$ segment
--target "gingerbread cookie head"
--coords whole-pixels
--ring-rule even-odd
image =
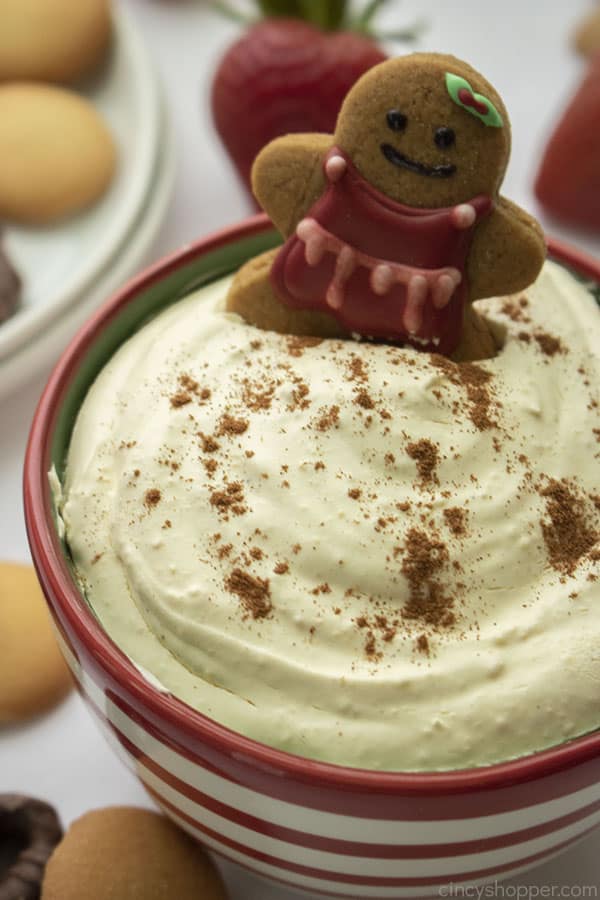
[[[446,207],[468,201],[479,195],[496,196],[503,177],[510,153],[510,123],[502,101],[492,86],[468,64],[448,55],[420,53],[389,60],[371,69],[348,94],[340,112],[335,133],[335,144],[348,156],[364,178],[382,193],[394,200],[412,207],[431,208]]]

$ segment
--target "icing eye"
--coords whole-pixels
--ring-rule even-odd
[[[388,126],[391,130],[398,131],[402,131],[406,127],[407,121],[407,117],[398,110],[394,109],[388,112],[386,117]]]
[[[442,149],[449,147],[455,142],[455,133],[451,128],[443,126],[436,129],[434,137],[435,144]]]

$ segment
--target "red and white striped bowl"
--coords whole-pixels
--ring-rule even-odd
[[[135,773],[168,816],[215,851],[269,879],[282,882],[313,895],[368,898],[430,897],[451,884],[471,886],[513,875],[572,844],[600,823],[600,731],[539,753],[504,764],[447,773],[382,773],[323,764],[275,750],[231,731],[155,688],[109,639],[78,592],[55,522],[47,474],[52,464],[61,470],[74,416],[93,377],[118,346],[148,315],[197,285],[217,277],[277,240],[265,217],[258,216],[185,249],[143,273],[109,301],[75,337],[60,360],[44,392],[33,423],[25,465],[25,511],[33,559],[55,623],[61,646],[82,694],[112,746]],[[600,282],[600,264],[550,241],[551,255],[587,279]]]

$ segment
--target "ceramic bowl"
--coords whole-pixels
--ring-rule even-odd
[[[110,742],[168,816],[211,849],[261,875],[315,895],[368,898],[401,898],[443,894],[450,884],[470,886],[516,874],[577,841],[600,822],[600,731],[508,763],[468,770],[423,774],[373,772],[321,763],[273,749],[227,729],[160,690],[145,678],[104,632],[77,588],[55,519],[48,474],[52,465],[61,473],[75,416],[93,379],[118,346],[150,316],[175,299],[231,271],[253,255],[276,244],[277,238],[265,216],[257,216],[188,247],[144,272],[105,304],[66,348],[44,391],[33,422],[25,466],[25,511],[32,554],[65,657],[86,702]],[[596,286],[600,281],[600,264],[551,241],[550,255]]]

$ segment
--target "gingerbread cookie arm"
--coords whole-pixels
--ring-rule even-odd
[[[274,140],[261,150],[254,163],[252,170],[252,189],[257,199],[284,237],[288,237],[324,190],[325,180],[322,167],[323,159],[333,144],[333,136],[325,134],[292,134]]]
[[[542,230],[538,222],[510,200],[500,197],[494,211],[479,223],[474,233],[467,265],[469,285],[469,297],[471,301],[482,298],[514,293],[525,288],[536,279],[546,256],[546,248]]]

